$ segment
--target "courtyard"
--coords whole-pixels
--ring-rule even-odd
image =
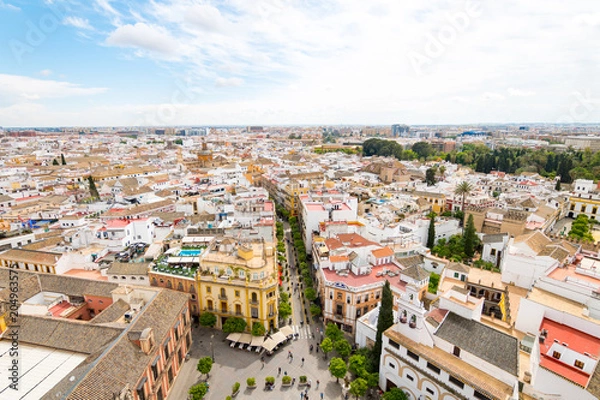
[[[309,345],[317,346],[317,340],[312,338],[310,328],[315,329],[315,334],[318,327],[314,324],[310,326],[295,327],[299,334],[299,338],[284,345],[271,356],[229,347],[229,342],[225,341],[226,334],[220,331],[203,327],[193,328],[193,342],[190,359],[185,363],[168,397],[169,400],[181,400],[187,398],[187,391],[193,385],[203,381],[207,378],[196,370],[197,363],[200,358],[214,355],[214,363],[208,379],[210,389],[204,399],[223,400],[232,393],[232,387],[236,381],[240,383],[240,391],[236,399],[252,398],[271,399],[299,399],[307,387],[298,387],[299,376],[306,375],[308,380],[312,381],[312,385],[308,392],[309,399],[320,399],[321,391],[326,399],[343,399],[341,386],[328,370],[329,358],[325,359],[322,353],[309,352]],[[282,387],[281,378],[285,373],[297,380],[292,387]],[[265,390],[265,379],[268,375],[276,378],[275,388],[269,391]],[[256,389],[247,389],[246,380],[249,376],[256,379]],[[293,362],[288,359],[288,350],[293,353]],[[262,355],[265,361],[263,366],[261,360]],[[317,380],[321,381],[317,389]],[[303,367],[301,359],[305,359]],[[281,367],[281,375],[277,374]],[[314,335],[318,339],[319,335]]]

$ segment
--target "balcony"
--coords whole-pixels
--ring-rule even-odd
[[[258,305],[259,303],[259,301],[257,300],[250,300],[250,304],[254,305]]]
[[[221,295],[218,295],[218,298],[221,300],[226,300],[228,299],[227,295],[223,294],[219,294]]]

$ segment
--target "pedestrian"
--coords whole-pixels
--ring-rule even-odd
[[[278,367],[278,375],[282,374],[281,373],[281,367]]]
[[[292,385],[296,384],[295,383],[295,378],[296,377],[292,378]]]
[[[284,371],[284,375],[287,376],[287,371]]]
[[[321,400],[325,399],[324,398],[324,393],[322,392],[321,391],[320,396]]]
[[[310,388],[312,385],[312,381],[313,380],[309,379],[308,387]]]
[[[304,356],[301,360],[302,363],[301,366],[305,365],[304,364],[304,360],[305,362]]]
[[[317,346],[316,349],[316,353],[319,353],[319,346]]]
[[[317,383],[316,388],[319,388],[320,382],[318,379],[316,382]]]
[[[301,400],[304,399],[304,394],[305,396],[304,392],[302,392],[300,393],[301,399]]]

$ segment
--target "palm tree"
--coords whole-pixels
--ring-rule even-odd
[[[457,185],[454,191],[455,194],[458,195],[462,196],[462,207],[463,219],[462,223],[464,226],[465,205],[465,201],[467,196],[470,195],[473,190],[473,186],[468,182],[467,181],[463,181]]]

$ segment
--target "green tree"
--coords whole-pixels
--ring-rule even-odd
[[[426,170],[426,176],[425,180],[428,187],[429,186],[435,185],[436,181],[436,177],[435,179],[436,173],[436,169],[432,167]]]
[[[355,399],[357,399],[365,394],[368,388],[368,385],[366,380],[362,378],[357,378],[357,379],[351,382],[349,392],[357,398]]]
[[[312,316],[315,316],[320,315],[322,310],[321,307],[315,304],[311,304],[310,307],[310,312]]]
[[[346,339],[340,339],[334,343],[334,347],[336,352],[343,358],[345,359],[350,355],[352,351],[352,347]]]
[[[203,326],[209,327],[213,327],[215,326],[217,321],[217,317],[213,314],[208,312],[205,312],[200,315],[199,319],[199,323]]]
[[[188,392],[190,396],[189,400],[202,400],[208,391],[208,385],[205,383],[201,383],[191,387]]]
[[[435,238],[436,234],[435,229],[435,215],[433,212],[430,218],[430,222],[428,232],[427,247],[430,249],[434,247],[435,243]]]
[[[571,228],[568,234],[568,238],[579,239],[588,242],[593,242],[594,240],[593,236],[590,231],[590,222],[588,218],[585,214],[579,214],[575,220],[571,225]]]
[[[52,165],[57,166],[59,165],[59,161],[58,163],[57,159],[53,159]]]
[[[464,217],[465,205],[466,197],[470,195],[473,190],[473,186],[468,182],[467,181],[463,181],[456,186],[454,193],[462,197],[462,204],[461,211],[463,212],[463,216],[462,223],[464,226]]]
[[[430,143],[422,141],[423,142],[418,142],[414,144],[413,145],[411,149],[412,149],[412,151],[416,153],[419,158],[426,158],[433,154],[434,153],[433,148]]]
[[[382,292],[381,303],[379,311],[377,326],[376,340],[373,348],[372,359],[372,363],[375,371],[379,371],[379,364],[382,348],[382,333],[393,325],[393,297],[390,286],[389,281],[386,280]]]
[[[240,333],[245,331],[247,325],[246,320],[241,318],[235,317],[228,317],[222,329],[224,333],[231,333],[238,332]]]
[[[333,350],[333,343],[331,339],[330,338],[326,338],[321,342],[320,346],[322,350],[326,357],[327,357],[327,354]]]
[[[211,368],[212,370],[213,361],[211,357],[207,356],[200,359],[199,360],[197,366],[197,370],[202,374],[206,374],[208,378]]]
[[[343,359],[335,357],[331,359],[329,366],[329,370],[332,374],[336,378],[338,383],[340,378],[344,378],[347,372],[347,366]]]
[[[473,216],[471,213],[468,218],[466,226],[463,237],[464,239],[464,250],[465,254],[469,259],[473,258],[475,252],[476,240],[477,240],[476,231],[474,224]]]
[[[90,174],[87,179],[88,179],[89,188],[91,197],[97,199],[100,197],[93,178]]]
[[[66,165],[67,164],[65,159],[64,154],[61,153],[61,159],[62,165]]]
[[[364,355],[358,354],[353,354],[349,359],[348,367],[350,372],[359,377],[364,375],[366,373],[368,365],[368,360]]]
[[[317,295],[317,294],[314,288],[310,287],[307,287],[304,292],[306,299],[310,301],[314,301],[316,299]]]
[[[288,318],[292,313],[291,303],[287,302],[281,302],[279,303],[279,307],[278,314],[279,312],[279,317],[284,320]]]
[[[264,336],[266,331],[266,330],[263,324],[259,322],[254,322],[252,326],[252,332],[251,332],[253,336]]]
[[[431,272],[428,287],[428,292],[434,294],[438,293],[437,292],[438,284],[439,286],[440,275],[433,272]]]
[[[402,390],[398,388],[393,388],[383,394],[383,399],[386,400],[409,400],[409,398],[407,394]]]
[[[325,337],[329,338],[332,342],[335,342],[343,338],[343,333],[338,326],[334,323],[330,322],[331,323],[328,323],[325,329]]]

